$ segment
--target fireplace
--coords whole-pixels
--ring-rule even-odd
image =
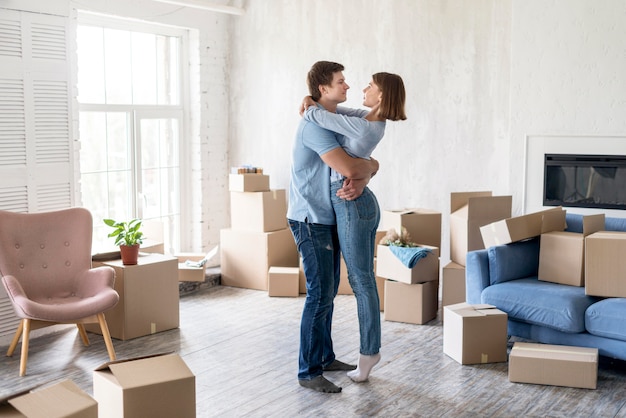
[[[543,200],[544,206],[559,206],[570,207],[626,210],[626,155],[595,155],[573,154],[544,154],[544,165]]]

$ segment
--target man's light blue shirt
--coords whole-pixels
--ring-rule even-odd
[[[321,160],[321,155],[341,146],[338,142],[335,133],[322,128],[315,124],[302,119],[298,127],[292,151],[291,179],[289,189],[289,201],[287,213],[287,218],[297,221],[330,225],[336,225],[335,216],[330,197],[330,168]]]

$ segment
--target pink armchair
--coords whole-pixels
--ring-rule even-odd
[[[115,306],[120,297],[113,287],[116,272],[110,267],[92,268],[91,259],[92,231],[92,217],[89,211],[83,208],[71,208],[52,212],[32,213],[19,213],[0,211],[0,277],[17,315],[21,320],[6,355],[11,357],[21,337],[22,341],[20,376],[25,375],[28,356],[29,334],[31,329],[62,323],[76,323],[84,345],[89,345],[89,340],[84,327],[84,323],[99,323],[110,360],[115,360],[116,356],[103,312]]]

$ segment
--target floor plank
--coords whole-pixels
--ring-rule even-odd
[[[626,417],[626,369],[623,363],[603,359],[599,369],[598,389],[592,390],[512,383],[508,381],[507,363],[462,366],[443,354],[441,314],[425,326],[382,321],[383,338],[382,361],[373,371],[369,382],[358,384],[351,381],[344,372],[330,372],[325,375],[344,389],[341,394],[322,394],[302,388],[296,383],[299,325],[304,298],[270,298],[266,292],[222,286],[195,289],[180,297],[181,327],[177,329],[126,341],[113,340],[118,358],[130,358],[141,355],[172,351],[179,353],[196,376],[197,417],[256,417],[297,416],[358,417],[362,416],[435,417]],[[108,360],[101,336],[90,334],[91,346],[84,347],[74,327],[66,328],[32,340],[27,376],[19,378],[19,347],[12,359],[4,356],[0,363],[1,382],[0,398],[16,390],[69,378],[87,392],[92,394],[92,370]],[[341,360],[355,362],[358,355],[358,328],[354,296],[339,295],[336,300],[333,332],[336,352]]]

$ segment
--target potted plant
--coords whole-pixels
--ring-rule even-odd
[[[143,232],[140,230],[142,221],[138,219],[133,219],[127,222],[119,222],[112,219],[103,219],[104,223],[115,229],[107,236],[115,239],[115,245],[119,245],[122,261],[124,265],[136,265],[138,260],[138,256],[140,245],[143,241]]]

